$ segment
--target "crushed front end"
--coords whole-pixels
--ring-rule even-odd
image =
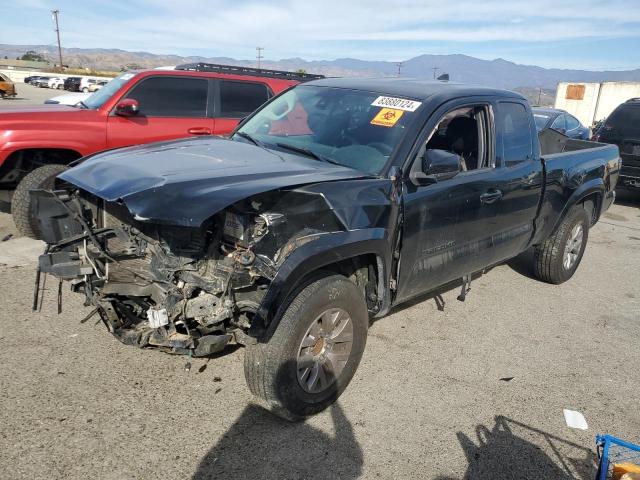
[[[282,262],[297,246],[313,240],[322,232],[341,230],[341,226],[327,208],[322,196],[311,196],[293,191],[267,193],[237,203],[214,215],[200,227],[160,224],[134,218],[124,203],[105,201],[80,189],[71,188],[59,191],[31,191],[42,237],[49,246],[39,260],[39,271],[70,282],[72,290],[85,295],[85,305],[93,307],[109,331],[124,343],[141,347],[156,347],[171,353],[205,356],[220,351],[232,340],[244,343],[261,300]],[[319,224],[322,230],[312,227]]]

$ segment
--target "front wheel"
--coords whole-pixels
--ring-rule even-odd
[[[576,205],[570,210],[562,221],[557,231],[542,244],[536,247],[534,255],[534,272],[536,277],[546,282],[554,284],[560,284],[570,279],[577,269],[582,259],[587,242],[590,222],[587,212],[582,205]]]
[[[86,87],[85,86],[82,90],[83,93],[89,93],[89,89]]]
[[[31,197],[29,191],[35,189],[53,189],[55,186],[56,176],[68,169],[68,166],[57,164],[49,164],[35,169],[25,176],[17,186],[14,192],[11,203],[11,213],[15,224],[18,231],[24,236],[36,239],[41,239],[41,234],[32,207]]]
[[[289,420],[299,420],[323,410],[337,400],[352,379],[362,357],[365,346],[368,326],[368,314],[363,292],[352,282],[340,275],[329,275],[310,284],[298,293],[286,309],[274,333],[267,343],[248,345],[245,352],[244,368],[246,381],[251,392],[265,402],[274,413]]]

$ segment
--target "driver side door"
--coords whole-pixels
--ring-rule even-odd
[[[107,123],[107,148],[114,148],[164,140],[200,135],[209,135],[213,133],[215,124],[210,103],[210,81],[205,78],[173,77],[163,75],[144,78],[131,88],[122,99],[135,99],[139,105],[139,113],[134,116],[120,116],[111,111]]]
[[[459,173],[453,178],[428,185],[416,185],[409,179],[405,180],[403,198],[403,227],[396,302],[401,301],[425,292],[479,270],[490,264],[494,255],[492,237],[499,231],[498,216],[500,172],[496,167],[495,142],[495,127],[493,123],[493,105],[486,101],[480,101],[455,105],[449,104],[435,113],[426,126],[420,148],[413,162],[420,161],[425,148],[435,145],[438,149],[458,153],[467,157],[467,170]],[[470,107],[474,113],[487,112],[483,115],[475,115],[477,134],[470,133],[464,140],[468,144],[458,148],[465,142],[459,142],[454,134],[438,139],[434,137],[445,121],[451,127],[454,123],[472,125],[470,121],[461,122],[451,118],[455,112],[461,112]],[[474,137],[478,144],[473,146]]]

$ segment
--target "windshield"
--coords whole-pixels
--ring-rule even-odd
[[[381,96],[376,93],[349,89],[322,87],[308,85],[297,87],[286,92],[260,110],[240,128],[234,138],[239,141],[253,141],[268,148],[303,155],[355,169],[371,174],[379,174],[395,148],[401,140],[409,124],[416,115],[415,111],[422,103],[408,99]]]
[[[123,73],[109,82],[100,89],[83,101],[82,105],[90,109],[95,109],[99,108],[118,90],[132,78],[135,76],[135,73]]]
[[[536,113],[534,115],[535,124],[536,124],[537,131],[541,131],[546,125],[548,122],[550,118],[550,116]]]

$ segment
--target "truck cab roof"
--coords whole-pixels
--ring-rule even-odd
[[[516,92],[485,87],[457,83],[418,79],[389,77],[387,78],[372,78],[368,79],[358,78],[329,78],[311,81],[306,84],[310,85],[370,91],[388,95],[394,95],[412,98],[418,100],[424,100],[437,95],[453,96],[457,98],[465,96],[489,96],[524,99],[522,95]]]

